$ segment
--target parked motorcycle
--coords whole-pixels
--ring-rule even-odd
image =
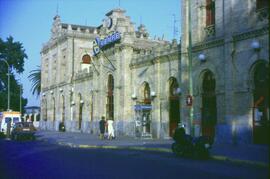
[[[194,138],[192,136],[188,135],[185,133],[185,129],[183,127],[177,128],[174,134],[173,138],[175,142],[173,143],[171,147],[174,154],[175,152],[176,156],[186,157],[190,157],[200,159],[207,159],[209,156],[209,151],[211,147],[210,141],[208,137],[204,136],[202,136]]]
[[[60,122],[59,127],[59,131],[64,132],[65,132],[65,126],[64,122]]]

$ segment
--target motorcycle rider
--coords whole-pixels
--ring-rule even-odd
[[[173,137],[173,138],[175,141],[176,142],[172,144],[172,149],[175,154],[179,156],[189,156],[194,157],[207,158],[209,155],[209,144],[208,140],[204,137],[203,136],[195,138],[194,138],[190,135],[186,134],[185,129],[184,127],[180,127],[175,130]]]
[[[178,128],[175,130],[175,132],[173,138],[176,142],[182,145],[185,145],[189,144],[190,136],[186,134],[185,129],[183,126]]]

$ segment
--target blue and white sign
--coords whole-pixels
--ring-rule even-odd
[[[152,105],[135,105],[134,108],[135,111],[146,110],[152,110]]]
[[[93,42],[93,49],[94,55],[96,55],[101,51],[99,50],[106,46],[110,44],[114,43],[120,40],[121,38],[121,37],[120,33],[116,31],[117,32],[114,32],[108,36],[103,39],[100,39],[98,36]]]

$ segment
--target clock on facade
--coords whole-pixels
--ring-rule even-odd
[[[109,18],[105,19],[105,28],[106,26],[109,30],[112,26],[113,22],[111,17],[107,17]]]

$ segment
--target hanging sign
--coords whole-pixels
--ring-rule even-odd
[[[101,38],[97,37],[93,42],[93,49],[94,55],[96,55],[101,51],[99,50],[106,46],[110,44],[112,44],[120,40],[121,38],[121,37],[120,33],[116,31],[104,38]]]
[[[186,98],[186,105],[188,106],[192,106],[192,104],[193,100],[191,95],[188,95]]]
[[[135,111],[146,110],[152,110],[152,105],[135,105],[134,108]]]

